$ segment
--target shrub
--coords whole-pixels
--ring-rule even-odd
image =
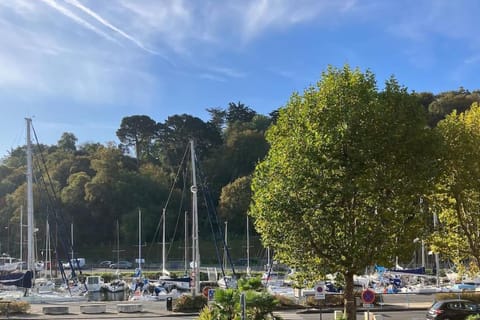
[[[480,292],[463,292],[459,293],[439,293],[435,294],[435,301],[450,299],[455,299],[459,298],[462,299],[466,299],[476,303],[480,303]]]
[[[7,310],[9,315],[10,314],[21,314],[28,313],[26,312],[30,309],[30,305],[28,302],[24,301],[12,301],[0,300],[0,314],[7,314]]]
[[[276,319],[276,318],[273,314],[274,309],[276,308],[279,302],[270,294],[266,292],[259,293],[254,291],[247,291],[245,294],[246,302],[246,306],[248,317],[248,319],[256,320],[260,320],[269,318]]]
[[[215,319],[224,319],[226,320],[239,319],[241,315],[240,293],[238,290],[230,289],[223,290],[215,290],[215,301],[210,305],[209,310],[202,310],[202,316],[204,320]],[[277,319],[277,317],[273,315],[273,311],[278,307],[279,301],[273,296],[266,292],[257,292],[253,290],[245,291],[245,305],[247,318],[252,320]]]
[[[308,296],[306,299],[306,305],[310,307],[318,307],[320,304],[320,307],[324,307],[328,306],[332,307],[339,306],[343,306],[344,302],[344,295],[342,294],[326,294],[324,300],[318,300],[313,296]]]
[[[173,311],[180,312],[198,312],[204,308],[207,304],[207,299],[206,297],[202,295],[198,295],[194,297],[193,297],[189,295],[182,295],[182,296],[178,298],[175,302],[173,307]]]
[[[471,315],[467,317],[466,320],[480,320],[480,315]]]
[[[214,314],[211,308],[207,305],[206,307],[205,305],[199,314],[198,320],[213,320],[214,318]]]
[[[280,309],[297,309],[303,307],[299,305],[298,305],[295,300],[290,297],[289,297],[282,295],[276,295],[274,296],[278,303],[277,308]]]
[[[108,272],[103,272],[105,273],[101,273],[100,275],[104,281],[105,282],[110,282],[117,277],[116,276],[114,273]]]
[[[215,290],[215,301],[212,306],[212,310],[215,314],[215,318],[222,319],[234,319],[240,315],[240,307],[239,303],[240,299],[240,295],[238,291],[233,289],[226,289],[222,290]]]
[[[251,278],[240,278],[237,282],[238,288],[240,291],[244,291],[251,290],[259,291],[263,290],[263,286],[260,278],[258,277],[255,277]]]

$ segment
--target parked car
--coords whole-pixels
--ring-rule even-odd
[[[453,285],[451,289],[451,291],[457,292],[470,291],[476,291],[474,290],[478,287],[476,283],[470,282],[461,282],[463,283],[458,283]]]
[[[68,262],[63,263],[63,268],[66,269],[70,269],[71,264],[72,265],[74,269],[78,269],[78,267],[83,268],[86,264],[85,258],[73,258],[75,259],[71,259],[70,263]]]
[[[472,315],[480,314],[480,306],[473,302],[468,300],[460,299],[450,299],[448,300],[440,300],[434,303],[427,312],[426,319],[445,320],[445,319],[454,320],[463,320]]]
[[[120,262],[110,264],[110,268],[114,269],[118,268],[119,269],[129,269],[133,267],[133,264],[131,262],[127,261],[118,261]]]
[[[114,262],[110,261],[106,260],[108,261],[102,261],[97,265],[101,268],[106,268],[110,267],[110,265]]]

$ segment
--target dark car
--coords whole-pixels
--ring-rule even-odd
[[[472,315],[480,314],[480,307],[475,303],[471,301],[462,299],[450,299],[448,300],[441,300],[434,303],[428,311],[426,315],[426,319],[432,319],[439,320],[437,319],[448,320],[463,320]]]
[[[122,269],[128,269],[132,268],[133,264],[131,262],[127,261],[120,261],[116,263],[112,263],[110,266],[110,268],[115,269],[115,268]]]
[[[110,266],[112,263],[112,261],[102,261],[97,265],[102,268],[106,268],[110,267]]]

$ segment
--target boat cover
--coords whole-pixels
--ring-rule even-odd
[[[0,274],[0,284],[9,286],[14,285],[18,287],[28,288],[32,288],[33,282],[32,284],[33,272],[29,270],[28,271],[22,272],[14,272],[10,273]]]

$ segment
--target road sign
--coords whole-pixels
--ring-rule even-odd
[[[214,299],[215,289],[209,289],[208,292],[208,301],[213,301]]]
[[[325,298],[325,283],[323,282],[319,282],[315,287],[315,299],[320,300],[324,300]]]
[[[373,290],[369,289],[364,289],[361,294],[361,298],[364,304],[373,304],[375,300],[375,293]]]

